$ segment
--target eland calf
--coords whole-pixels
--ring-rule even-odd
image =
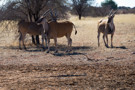
[[[35,22],[27,22],[23,20],[21,20],[18,24],[18,32],[20,33],[19,42],[19,47],[21,50],[21,40],[22,42],[25,50],[26,48],[24,42],[25,37],[27,33],[31,35],[42,35],[42,46],[44,50],[44,38],[46,42],[46,46],[47,46],[47,42],[46,37],[44,29],[45,30],[44,28],[46,28],[41,25],[37,25],[39,24]],[[41,16],[45,16],[50,10],[48,10]]]
[[[43,25],[38,25],[34,22],[27,22],[23,20],[19,22],[18,25],[18,32],[20,33],[19,42],[19,47],[21,50],[21,41],[23,44],[25,50],[26,48],[24,42],[24,41],[26,34],[35,35],[42,35],[42,46],[44,49],[44,30],[42,26]]]

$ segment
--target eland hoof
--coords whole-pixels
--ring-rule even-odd
[[[50,51],[48,49],[46,53],[49,53]]]
[[[26,46],[24,49],[25,50],[27,50]]]
[[[21,46],[20,48],[19,46],[19,50],[22,50]]]
[[[110,47],[108,45],[104,45],[108,48]]]
[[[71,50],[66,50],[67,53],[73,51]]]
[[[56,49],[54,53],[58,53],[58,49],[57,51]]]
[[[43,46],[42,51],[45,51],[45,48]]]

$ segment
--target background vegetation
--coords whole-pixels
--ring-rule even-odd
[[[5,20],[18,20],[23,19],[29,21],[37,21],[41,14],[42,14],[48,9],[53,9],[55,8],[58,14],[59,18],[68,17],[66,16],[70,14],[69,13],[73,14],[78,15],[78,17],[81,21],[81,17],[84,16],[91,16],[95,17],[100,16],[105,16],[109,13],[110,9],[119,9],[119,12],[117,13],[135,13],[135,8],[126,7],[122,6],[123,7],[118,7],[116,3],[112,0],[105,0],[101,3],[101,7],[92,6],[95,1],[96,0],[5,0],[5,4],[0,7],[0,21]]]

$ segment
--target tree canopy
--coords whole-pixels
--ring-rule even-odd
[[[106,0],[101,3],[102,7],[108,7],[108,8],[116,10],[117,9],[117,5],[116,2],[115,2],[112,0]]]
[[[0,6],[0,13],[1,11],[0,17],[0,21],[5,20],[11,20],[24,19],[28,21],[36,21],[40,16],[42,14],[48,9],[58,8],[56,9],[60,12],[58,13],[62,13],[62,15],[64,15],[66,11],[66,5],[65,7],[66,1],[67,0],[7,0],[5,6],[4,4],[1,8]]]

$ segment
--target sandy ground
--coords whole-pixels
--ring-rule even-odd
[[[67,42],[66,38],[58,39],[59,47],[59,53],[55,54],[54,53],[53,40],[50,42],[52,43],[51,52],[48,54],[42,50],[42,49],[32,45],[27,45],[27,50],[19,50],[17,45],[15,40],[14,42],[15,37],[12,30],[9,32],[8,30],[4,32],[0,35],[1,39],[0,46],[0,89],[7,90],[11,89],[16,90],[40,90],[67,90],[65,89],[72,90],[94,90],[101,89],[110,90],[116,89],[131,90],[135,89],[135,24],[133,23],[134,19],[129,18],[135,18],[135,15],[117,15],[114,21],[116,26],[116,30],[114,38],[114,48],[106,48],[103,43],[102,36],[100,40],[101,46],[97,48],[97,21],[101,18],[84,18],[80,21],[73,17],[71,19],[76,26],[78,33],[77,35],[74,35],[74,30],[72,35],[73,43],[72,52],[68,53],[65,52],[66,48]]]

